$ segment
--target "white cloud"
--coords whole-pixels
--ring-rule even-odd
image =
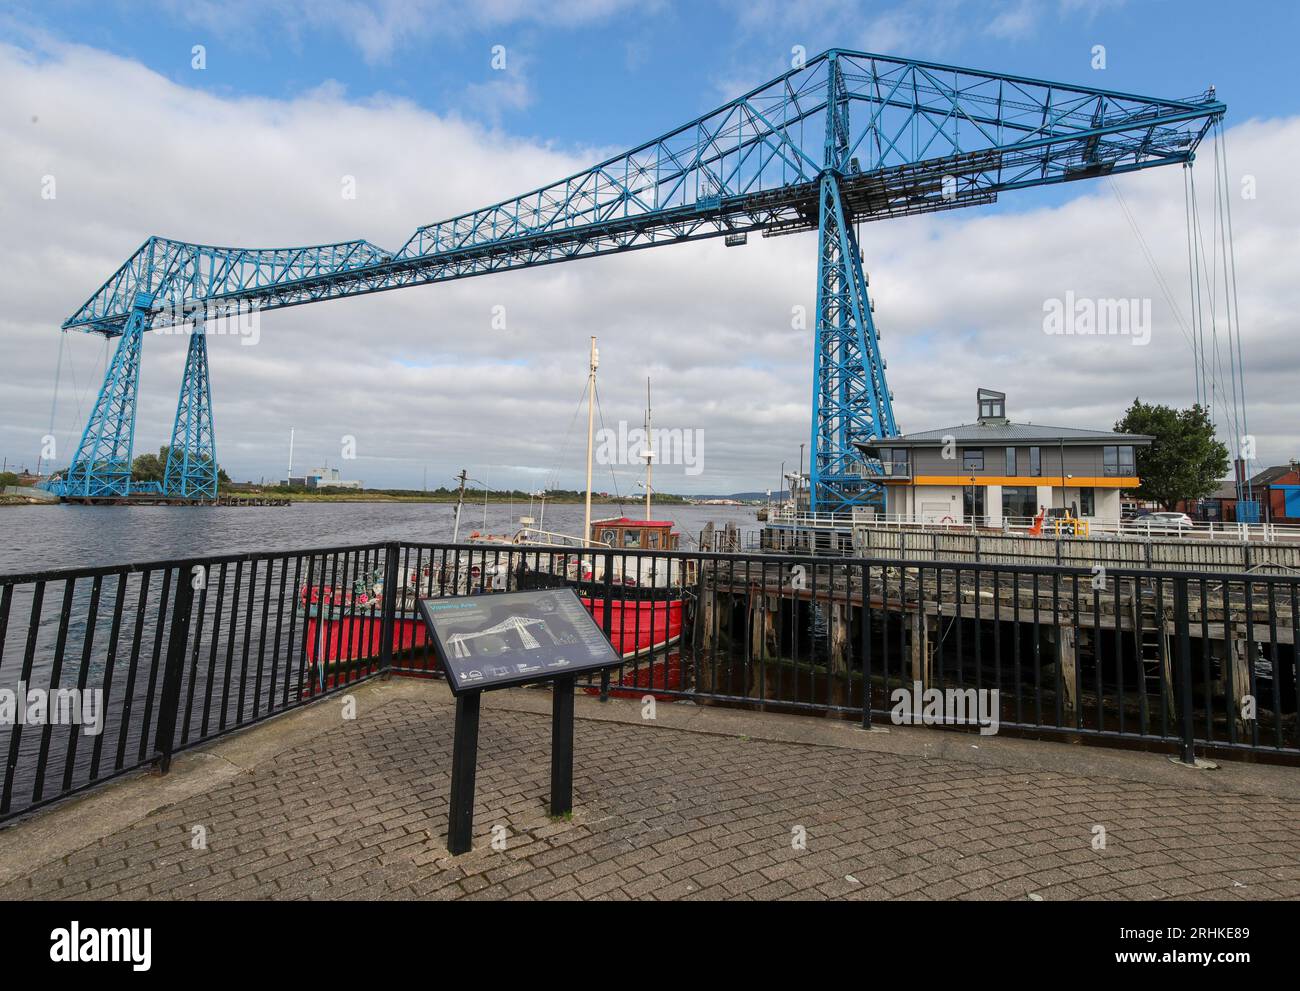
[[[458,37],[470,31],[531,24],[570,28],[604,20],[628,9],[644,10],[646,5],[628,0],[478,0],[472,4],[453,0],[167,0],[169,12],[223,38],[249,43],[259,30],[272,26],[276,35],[298,40],[305,31],[333,32],[349,40],[370,63],[387,63],[398,50],[430,38]]]
[[[1002,39],[1013,40],[1024,38],[1032,35],[1043,9],[1040,0],[1019,0],[998,10],[986,29],[989,34]]]
[[[605,419],[640,423],[645,374],[654,376],[657,426],[705,429],[705,473],[692,480],[669,468],[655,474],[664,490],[724,491],[760,487],[807,437],[812,334],[790,329],[791,306],[813,304],[816,240],[810,233],[726,249],[718,240],[269,312],[256,348],[217,338],[211,348],[219,459],[239,478],[282,473],[290,425],[297,428],[297,461],[337,461],[342,435],[357,437],[359,459],[346,469],[371,483],[418,485],[426,464],[433,485],[463,466],[521,486],[555,466],[583,386],[587,336],[600,336]],[[0,46],[0,452],[31,464],[47,423],[59,338],[56,328],[150,233],[206,243],[272,246],[365,238],[394,249],[418,226],[525,191],[593,163],[596,157],[515,139],[390,98],[353,102],[334,86],[289,100],[220,97],[179,85],[129,61],[77,46],[32,55]],[[976,385],[1007,389],[1013,415],[1040,421],[1105,426],[1134,398],[1187,404],[1193,391],[1190,355],[1108,188],[1094,183],[1068,204],[1018,214],[974,211],[863,225],[862,236],[901,426],[914,430],[969,419]],[[1290,335],[1300,296],[1291,261],[1300,208],[1290,195],[1286,164],[1300,151],[1300,119],[1241,124],[1229,134],[1233,169],[1257,176],[1260,199],[1234,205],[1251,418],[1264,460],[1292,457],[1296,361]],[[1136,349],[1123,340],[1046,337],[1041,330],[1043,300],[1070,290],[1092,296],[1154,296],[1156,325],[1150,347]],[[1119,180],[1169,281],[1179,293],[1186,280],[1180,170],[1165,169]],[[145,349],[136,450],[168,441],[183,357],[183,338],[150,336]],[[58,436],[65,462],[93,397],[104,346],[98,339],[72,334],[58,409]],[[581,438],[569,437],[562,485],[578,483]],[[57,200],[40,199],[41,176],[57,176]],[[357,177],[357,200],[339,195],[343,175]],[[507,330],[491,330],[492,307],[505,306]]]
[[[806,0],[797,4],[775,0],[732,0],[731,6],[743,35],[783,52],[792,44],[804,44],[810,56],[831,46],[848,47],[867,52],[923,58],[939,58],[957,50],[974,37],[984,33],[1009,42],[1031,38],[1053,10],[1059,20],[1080,16],[1090,21],[1102,11],[1124,6],[1127,0],[1035,0],[916,0],[887,4],[872,0]]]
[[[493,66],[487,81],[472,83],[466,86],[463,101],[468,112],[473,116],[486,119],[498,125],[503,112],[527,109],[536,99],[527,73],[531,58],[521,51],[505,49],[503,45],[498,57],[502,63]]]

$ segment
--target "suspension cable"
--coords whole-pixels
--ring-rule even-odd
[[[1138,243],[1140,249],[1153,273],[1158,287],[1164,296],[1174,315],[1176,324],[1196,354],[1196,343],[1188,329],[1180,308],[1137,222],[1122,193],[1112,177],[1108,177],[1111,189]]]
[[[67,330],[61,330],[54,382],[53,395],[51,401],[48,431],[47,435],[53,438],[56,414],[66,339]],[[42,456],[44,451],[44,441],[42,441],[41,451],[38,455],[36,473],[39,478],[40,473]]]
[[[1247,406],[1241,336],[1240,314],[1235,261],[1235,241],[1233,233],[1231,210],[1231,197],[1226,149],[1226,139],[1221,122],[1216,122],[1215,130],[1223,161],[1223,194],[1225,226],[1224,231],[1226,237],[1224,251],[1225,273],[1225,299],[1231,298],[1230,314],[1232,322],[1230,342],[1235,339],[1237,384],[1240,401],[1240,426],[1243,440],[1249,436],[1247,417]],[[1243,464],[1243,475],[1248,499],[1253,500],[1253,492],[1248,468],[1250,459],[1244,459]]]
[[[1190,184],[1191,162],[1186,162],[1183,167],[1183,181],[1185,216],[1185,227],[1187,238],[1189,290],[1192,301],[1190,316],[1192,324],[1195,392],[1197,405],[1206,408],[1203,377],[1204,367],[1202,327],[1198,319],[1199,295],[1194,275],[1194,263],[1191,212],[1191,195]]]

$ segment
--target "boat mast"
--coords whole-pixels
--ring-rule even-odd
[[[644,453],[646,464],[646,520],[651,521],[652,471],[652,464],[654,453],[652,445],[650,386],[650,380],[647,376],[646,435],[646,447]]]
[[[588,426],[585,510],[583,539],[585,543],[590,542],[591,538],[593,451],[594,441],[594,394],[599,356],[596,344],[596,336],[591,336],[590,341],[590,348],[588,394]]]
[[[462,507],[463,507],[464,495],[467,478],[467,471],[463,468],[462,471],[457,477],[459,479],[458,498],[456,507],[454,528],[452,544],[457,543]]]

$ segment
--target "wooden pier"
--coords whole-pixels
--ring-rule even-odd
[[[1178,676],[1180,619],[1177,578],[1160,572],[1107,574],[1106,569],[998,568],[959,561],[889,563],[858,560],[764,561],[761,555],[744,561],[706,561],[699,580],[698,648],[708,657],[724,657],[724,666],[745,668],[746,694],[756,664],[789,664],[840,684],[846,698],[857,692],[868,637],[876,653],[871,677],[877,693],[894,683],[942,684],[941,665],[959,682],[1033,691],[1038,705],[1057,706],[1065,726],[1101,723],[1101,699],[1133,711],[1143,724],[1173,721],[1181,687]],[[1267,575],[1234,581],[1183,575],[1186,600],[1182,615],[1199,720],[1231,718],[1236,736],[1245,739],[1254,731],[1241,710],[1246,701],[1260,710],[1258,731],[1295,730],[1296,639],[1300,616],[1291,583],[1270,583]]]

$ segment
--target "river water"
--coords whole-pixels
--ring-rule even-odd
[[[0,696],[28,699],[27,688],[73,690],[103,715],[96,730],[89,720],[47,720],[25,727],[0,706],[0,817],[101,777],[149,762],[163,714],[161,694],[175,576],[173,569],[145,569],[100,577],[16,583],[0,595]],[[0,575],[190,559],[247,552],[299,552],[389,541],[444,542],[453,538],[454,506],[442,504],[384,503],[303,503],[285,507],[122,507],[24,506],[0,508]],[[181,746],[294,703],[309,672],[304,649],[308,634],[297,589],[310,581],[345,588],[379,560],[379,554],[358,553],[231,564],[210,570],[211,582],[194,595],[173,738]],[[758,530],[753,508],[664,506],[655,515],[675,520],[685,549],[695,548],[699,531],[709,522]],[[463,541],[475,531],[513,535],[528,505],[466,505],[459,534]],[[538,523],[555,532],[579,535],[583,519],[582,505],[552,505]],[[593,506],[595,518],[619,515],[617,506]]]
[[[455,506],[423,503],[299,503],[285,507],[92,507],[64,505],[0,507],[0,575],[51,569],[103,566],[252,551],[301,550],[393,540],[432,542],[452,540]],[[674,520],[683,536],[682,548],[691,549],[706,523],[735,523],[745,532],[759,529],[753,507],[664,506],[655,509],[656,518]],[[485,508],[468,502],[462,512],[460,539],[476,531],[511,535],[519,528],[519,517],[529,512],[528,504],[492,504]],[[582,531],[583,505],[548,505],[538,524],[548,530],[577,535]],[[593,518],[620,515],[617,506],[595,505]],[[627,514],[635,518],[643,516],[643,507],[628,503]]]

